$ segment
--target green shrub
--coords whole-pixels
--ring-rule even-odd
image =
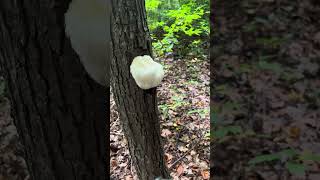
[[[177,55],[181,56],[190,55],[198,56],[206,53],[208,45],[209,25],[209,0],[146,0],[146,4],[148,24],[153,42],[154,51],[156,55],[161,56],[167,53],[172,52]]]

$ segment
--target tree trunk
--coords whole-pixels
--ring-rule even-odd
[[[156,88],[145,90],[140,89],[136,84],[129,71],[129,68],[133,58],[139,55],[151,55],[151,49],[150,38],[146,21],[146,16],[144,0],[112,0],[112,7],[113,13],[111,27],[113,49],[112,50],[111,73],[111,84],[120,116],[126,138],[127,138],[131,157],[137,171],[137,174],[140,180],[150,180],[159,176],[170,177],[165,164],[163,149],[161,145],[160,128],[157,103]]]
[[[68,1],[56,0],[37,1],[7,0],[0,0],[0,63],[6,79],[9,90],[13,117],[22,142],[25,148],[25,157],[31,179],[38,180],[69,180],[73,179],[82,180],[104,180],[108,169],[106,165],[106,146],[107,120],[108,101],[107,96],[108,90],[93,81],[85,71],[64,32],[64,14],[68,7]]]

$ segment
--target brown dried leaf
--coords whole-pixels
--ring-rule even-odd
[[[203,171],[201,171],[201,176],[202,174],[203,179],[209,179],[210,175],[209,171],[207,170]]]
[[[173,133],[168,129],[163,129],[161,135],[163,137],[167,137],[171,135]]]
[[[117,161],[113,159],[112,161],[111,159],[111,165],[112,167],[116,167],[117,165]]]
[[[178,147],[179,151],[183,152],[187,152],[189,149],[183,146],[180,146]]]
[[[184,169],[184,167],[181,163],[181,166],[180,164],[176,170],[177,170],[177,175],[179,176],[183,173]]]
[[[301,132],[299,127],[292,126],[294,127],[290,127],[289,132],[290,137],[294,138],[298,138],[300,136],[300,132]]]
[[[167,153],[165,153],[165,158],[166,162],[170,162],[172,160],[173,156],[171,154]]]
[[[133,180],[133,177],[131,175],[127,175],[126,177],[125,175],[125,180]]]

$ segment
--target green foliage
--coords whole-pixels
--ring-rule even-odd
[[[158,6],[159,6],[161,1],[157,0],[146,0],[146,9],[154,11],[157,10]]]
[[[304,161],[310,160],[320,162],[320,155],[318,155],[310,153],[306,153],[302,154],[299,158],[301,160],[306,160]]]
[[[248,162],[248,164],[252,167],[258,164],[267,162],[278,161],[285,162],[285,166],[288,171],[292,174],[303,175],[305,174],[306,168],[304,164],[300,162],[303,161],[315,161],[320,162],[320,156],[310,153],[302,153],[302,154],[297,151],[293,149],[287,149],[276,153],[261,155],[255,157]]]
[[[280,79],[285,81],[288,82],[293,83],[305,77],[304,76],[301,72],[296,72],[288,70],[285,71],[284,70],[281,74]]]
[[[239,103],[240,102],[234,101],[227,101],[220,104],[218,104],[212,108],[213,114],[214,112],[217,116],[212,118],[212,121],[210,121],[214,124],[217,124],[222,125],[223,123],[223,119],[222,117],[226,115],[238,112],[242,112],[243,110],[244,105]],[[222,86],[218,87],[221,88],[225,88]],[[225,87],[227,87],[226,85]]]
[[[159,107],[160,111],[163,115],[164,119],[168,118],[169,116],[169,109],[168,105],[165,104],[157,106]]]
[[[281,160],[284,157],[291,158],[298,153],[295,150],[291,149],[287,149],[282,151],[281,151],[277,153],[262,155],[257,156],[250,160],[249,163],[251,165],[255,165],[259,163],[271,161],[277,160]]]
[[[210,121],[211,127],[213,127],[217,125],[217,124],[221,122],[221,118],[218,116],[217,109],[215,107],[215,106],[211,108],[210,113]]]
[[[180,96],[173,96],[172,99],[173,103],[169,105],[169,107],[170,109],[175,110],[180,107],[186,104],[185,100],[184,102],[184,97]]]
[[[286,165],[286,167],[291,174],[304,175],[305,175],[305,172],[306,168],[303,164],[290,162],[287,162]]]
[[[208,138],[210,138],[210,131],[206,133],[205,132],[205,137]]]
[[[164,118],[165,119],[169,117],[169,110],[175,111],[179,108],[186,105],[187,104],[185,100],[184,99],[185,97],[184,96],[180,94],[181,95],[176,95],[171,98],[171,102],[166,104],[162,104],[158,106],[160,111],[162,114]]]
[[[153,47],[156,54],[160,56],[169,52],[173,52],[179,55],[185,55],[189,54],[198,55],[204,53],[203,49],[206,48],[209,32],[209,0],[146,0],[147,19],[153,42]]]
[[[278,154],[269,154],[265,155],[261,155],[257,156],[249,161],[249,164],[254,165],[259,163],[272,161],[277,160],[281,159],[280,158]]]
[[[282,42],[283,43],[284,41],[285,40],[280,38],[274,37],[270,38],[257,38],[256,41],[257,44],[260,45],[267,47],[276,48],[280,46]]]
[[[199,109],[191,110],[187,113],[189,114],[193,114],[195,113],[200,114],[198,115],[202,118],[206,118],[204,117],[209,113],[209,109],[208,108],[206,109]]]
[[[281,73],[283,70],[282,66],[280,65],[282,64],[276,63],[272,63],[265,61],[259,61],[258,63],[258,67],[263,70],[267,70],[272,71],[275,73]]]
[[[192,80],[187,81],[186,84],[189,85],[198,85],[199,83],[200,82],[190,79]]]
[[[219,139],[224,137],[228,135],[229,134],[241,134],[243,131],[241,127],[239,126],[223,126],[219,128],[213,132],[213,137],[215,138],[219,138]]]

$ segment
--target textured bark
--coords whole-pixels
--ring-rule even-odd
[[[144,0],[112,0],[112,7],[113,13],[111,27],[113,49],[111,54],[113,55],[111,63],[111,84],[120,116],[126,138],[127,138],[131,157],[136,168],[138,176],[140,180],[151,180],[158,176],[168,177],[169,175],[165,165],[163,150],[160,141],[160,126],[159,122],[156,92],[156,88],[145,90],[140,89],[136,84],[129,71],[130,64],[135,56],[142,55],[151,55],[150,39],[146,19]]]
[[[108,90],[94,82],[86,73],[64,32],[64,13],[68,7],[68,1],[54,0],[35,1],[11,0],[0,0],[0,58],[1,68],[6,78],[11,100],[12,114],[22,142],[25,148],[25,156],[31,179],[38,180],[69,180],[76,179],[98,180],[106,179],[107,168],[106,163],[106,146],[107,120],[108,101],[107,96]]]

